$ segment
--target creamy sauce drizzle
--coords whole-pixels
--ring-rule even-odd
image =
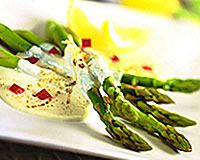
[[[88,109],[90,104],[87,98],[81,93],[80,85],[75,82],[70,76],[67,78],[59,75],[53,72],[47,72],[43,71],[39,73],[39,78],[36,78],[29,75],[23,73],[18,70],[8,69],[9,68],[0,67],[0,96],[3,100],[14,108],[25,112],[32,113],[37,115],[49,117],[53,118],[57,118],[75,120],[83,120],[87,115]],[[7,89],[14,83],[18,84],[25,89],[25,92],[21,94],[14,94]],[[34,95],[42,89],[45,89],[51,94],[53,98],[44,100],[40,100],[39,98]]]

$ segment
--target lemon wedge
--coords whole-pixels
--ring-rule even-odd
[[[142,28],[130,27],[124,26],[114,25],[107,19],[103,20],[103,21],[99,27],[95,26],[89,19],[81,8],[77,5],[73,5],[70,9],[68,15],[69,19],[68,20],[68,26],[81,38],[88,38],[92,40],[92,48],[101,54],[107,61],[110,67],[124,72],[140,75],[147,76],[155,77],[157,73],[155,68],[158,68],[153,59],[145,53],[138,52],[137,50],[142,47],[148,42],[149,38],[149,31]],[[148,68],[150,69],[145,69],[145,67]]]
[[[147,39],[147,32],[144,30],[136,28],[130,27],[132,28],[125,28],[118,26],[114,26],[110,21],[105,19],[99,28],[90,22],[88,18],[82,10],[77,6],[70,6],[70,9],[68,15],[70,15],[70,17],[68,20],[68,26],[81,38],[88,38],[92,39],[92,48],[99,51],[106,52],[106,54],[120,54],[125,53],[132,50],[132,51],[143,44]],[[132,33],[136,33],[138,34],[130,34],[130,30],[131,32]]]

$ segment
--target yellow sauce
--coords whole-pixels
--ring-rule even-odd
[[[41,73],[40,75],[42,78],[37,79],[37,78],[27,75],[19,71],[2,67],[0,67],[0,97],[7,103],[14,108],[22,111],[42,116],[53,118],[65,119],[72,120],[82,120],[87,117],[87,114],[89,106],[89,102],[80,91],[80,87],[78,84],[70,86],[71,81],[56,74],[54,72],[46,74],[47,73]],[[33,96],[37,93],[43,89],[47,90],[53,98],[49,99],[41,100],[36,96]],[[7,89],[14,83],[26,90],[21,94],[16,94]]]

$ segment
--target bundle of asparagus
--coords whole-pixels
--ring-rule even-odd
[[[155,105],[150,105],[150,101],[160,104],[164,104],[175,103],[169,96],[167,96],[156,89],[160,88],[167,91],[172,91],[188,93],[196,91],[200,88],[200,79],[188,79],[184,80],[180,79],[171,79],[163,81],[147,77],[140,77],[135,75],[123,74],[117,81],[109,70],[105,63],[101,63],[99,56],[92,52],[81,48],[79,38],[72,31],[53,21],[49,21],[47,24],[47,33],[50,40],[53,44],[45,42],[44,40],[30,31],[22,30],[13,31],[4,25],[0,23],[0,39],[11,48],[18,52],[23,52],[27,56],[36,56],[42,61],[42,67],[46,67],[50,68],[55,72],[59,74],[64,75],[70,72],[71,64],[68,63],[69,61],[78,63],[72,63],[72,66],[76,68],[75,71],[82,86],[83,90],[91,100],[93,107],[99,115],[102,122],[106,125],[106,129],[114,141],[130,149],[137,151],[151,150],[151,146],[142,138],[131,130],[124,124],[127,122],[135,127],[142,129],[159,138],[175,150],[190,152],[192,148],[188,140],[173,127],[178,126],[185,127],[197,124],[196,122],[190,119],[163,109]],[[1,48],[0,53],[1,57],[10,57],[5,59],[0,58],[0,66],[9,67],[13,68],[17,67],[20,58]],[[62,60],[62,56],[67,57],[65,54],[71,54],[84,53],[88,58],[83,57],[79,60],[80,56],[70,56],[74,59],[64,60],[64,64],[59,62],[54,54],[49,54],[52,49],[52,47],[44,47],[47,44],[56,48],[57,52]],[[103,97],[100,91],[101,86],[109,99],[109,102]]]

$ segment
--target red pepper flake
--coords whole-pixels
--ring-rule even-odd
[[[56,54],[60,55],[60,54],[59,50],[55,47],[52,47],[48,52],[49,54],[53,54],[56,55]]]
[[[39,58],[32,56],[33,57],[29,57],[25,59],[27,60],[31,63],[33,64],[38,63],[36,62],[40,59]]]
[[[7,89],[11,90],[10,91],[16,94],[21,94],[26,90],[16,84],[15,83]]]
[[[110,105],[111,102],[110,97],[106,97],[107,104],[108,102]]]
[[[111,59],[113,63],[119,62],[120,60],[118,56],[114,55],[109,59]]]
[[[142,68],[147,71],[152,71],[153,70],[152,67],[145,65],[143,65]]]
[[[43,89],[35,95],[37,97],[41,100],[50,99],[53,97],[44,89]]]
[[[82,48],[91,47],[92,46],[91,41],[91,39],[89,38],[83,38],[82,41]]]

